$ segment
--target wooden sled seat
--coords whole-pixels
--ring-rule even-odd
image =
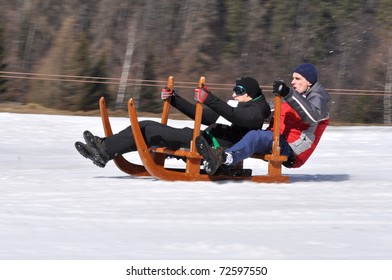
[[[190,149],[187,149],[183,148],[178,150],[174,150],[168,149],[164,147],[148,147],[149,151],[155,153],[164,154],[175,157],[186,157],[198,159],[202,159],[201,155],[197,152],[191,152]]]
[[[203,181],[226,180],[250,180],[256,182],[264,182],[268,183],[279,182],[289,182],[289,177],[282,175],[281,171],[282,167],[282,162],[287,160],[286,156],[280,155],[279,142],[279,129],[280,107],[281,98],[276,95],[275,100],[274,125],[274,141],[272,154],[262,155],[254,155],[253,158],[260,159],[268,162],[268,174],[264,175],[243,176],[222,174],[214,175],[207,175],[201,167],[202,158],[195,148],[195,139],[199,136],[201,124],[203,104],[197,102],[196,107],[193,138],[189,149],[172,150],[162,147],[147,147],[141,132],[134,102],[132,98],[128,100],[128,112],[135,141],[139,155],[143,165],[134,164],[128,161],[122,156],[115,157],[114,161],[118,168],[128,174],[135,176],[152,176],[158,179],[170,181]],[[101,97],[100,102],[100,111],[106,137],[112,135],[112,132],[106,108],[105,100]],[[165,161],[167,157],[179,157],[185,160],[185,168],[169,168],[165,167]],[[164,100],[161,123],[167,124],[170,107],[170,99]],[[169,76],[167,84],[168,88],[173,89],[173,77]],[[200,76],[198,87],[205,83],[205,78]]]
[[[164,154],[170,156],[183,158],[181,157],[187,157],[199,159],[202,159],[202,156],[197,152],[191,152],[190,149],[184,148],[182,148],[178,150],[173,150],[163,147],[148,147],[148,150],[153,153]],[[269,154],[255,154],[250,158],[260,159],[265,161],[269,161],[273,155]],[[284,162],[287,158],[286,156],[282,156]]]

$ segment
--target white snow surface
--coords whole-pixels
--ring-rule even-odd
[[[87,129],[98,135],[104,135],[100,117],[63,116],[30,114],[0,113],[0,260],[84,260],[155,260],[160,259],[219,260],[244,259],[286,260],[323,260],[392,259],[392,126],[360,126],[328,127],[317,149],[306,165],[298,169],[283,169],[283,173],[291,176],[291,183],[268,184],[245,181],[195,182],[170,182],[147,178],[136,178],[123,173],[111,162],[102,170],[76,152],[74,142],[82,139],[82,132]],[[247,159],[244,167],[255,169],[253,174],[265,174],[268,166],[264,161]],[[128,118],[111,118],[113,130],[117,132],[129,125]],[[169,126],[192,126],[193,122],[169,120]],[[128,153],[126,159],[140,163],[138,153]],[[171,160],[170,164],[181,166],[183,161]]]

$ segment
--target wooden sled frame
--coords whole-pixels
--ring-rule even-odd
[[[275,101],[273,144],[272,154],[262,155],[254,155],[253,158],[257,158],[268,162],[268,173],[265,175],[241,176],[217,175],[208,175],[200,168],[202,158],[195,148],[195,139],[200,133],[203,104],[198,102],[196,106],[193,137],[189,149],[172,150],[162,147],[147,147],[140,128],[135,105],[132,97],[128,102],[128,111],[135,142],[143,165],[134,164],[128,161],[121,155],[113,159],[118,168],[129,175],[136,176],[152,176],[158,179],[169,181],[203,181],[226,180],[250,180],[256,182],[276,183],[281,182],[289,182],[289,177],[282,175],[282,162],[287,160],[286,156],[280,155],[279,134],[281,96],[275,96],[274,103]],[[105,99],[101,97],[99,104],[105,135],[109,136],[113,135],[106,107]],[[169,156],[180,157],[185,159],[187,167],[179,169],[171,169],[165,167],[165,159]],[[170,108],[170,97],[164,101],[161,122],[163,124],[167,124]],[[170,76],[167,82],[167,87],[173,89],[174,78]],[[205,77],[200,77],[198,84],[199,87],[205,83]]]

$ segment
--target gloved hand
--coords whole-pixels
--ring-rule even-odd
[[[195,101],[202,103],[204,103],[210,93],[206,85],[202,84],[202,86],[200,89],[199,87],[194,89],[195,94],[194,97]]]
[[[288,95],[290,90],[289,88],[283,81],[279,80],[280,81],[274,81],[273,86],[273,93],[274,93],[283,97],[287,96]]]
[[[162,100],[164,100],[168,99],[168,98],[173,96],[177,94],[176,93],[174,90],[169,90],[171,89],[164,87],[166,88],[162,88],[161,95]]]

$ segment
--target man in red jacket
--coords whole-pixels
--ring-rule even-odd
[[[297,168],[303,165],[314,151],[325,129],[329,123],[329,110],[327,105],[330,99],[330,96],[318,81],[318,75],[316,67],[312,64],[308,63],[303,63],[294,68],[292,78],[291,89],[282,81],[275,81],[273,85],[273,92],[283,97],[286,102],[282,103],[280,121],[280,149],[282,155],[288,156],[288,160],[283,163],[286,167],[293,168]],[[272,128],[267,130],[253,130],[249,132],[238,142],[231,147],[226,149],[214,149],[207,145],[206,140],[201,136],[196,139],[196,146],[199,152],[204,157],[204,166],[207,173],[214,174],[218,169],[221,164],[229,165],[233,165],[255,154],[266,154],[272,152],[273,137]]]

